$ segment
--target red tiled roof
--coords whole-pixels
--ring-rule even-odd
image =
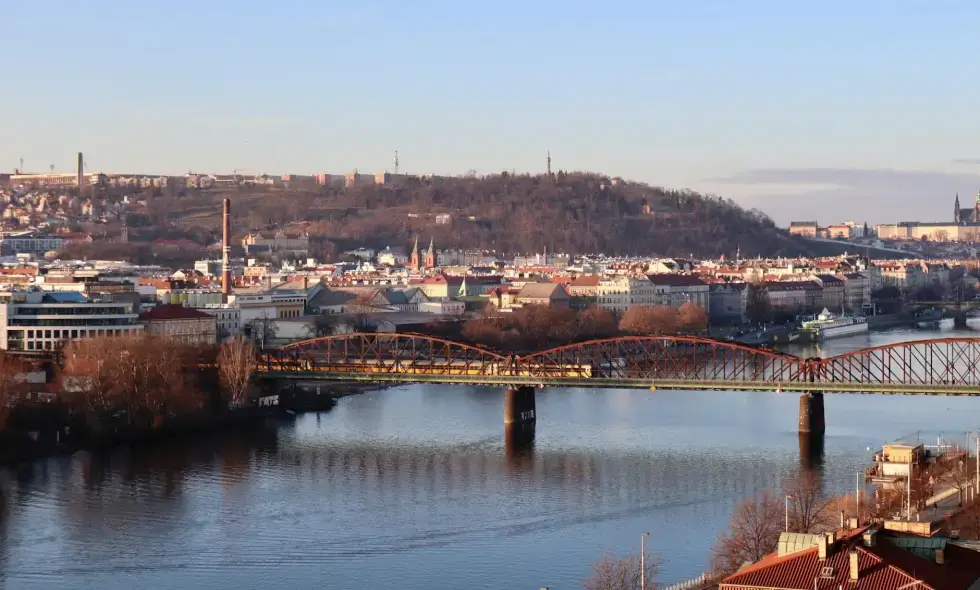
[[[208,314],[193,308],[188,308],[181,305],[173,304],[159,305],[150,310],[140,314],[140,319],[152,321],[155,320],[161,321],[165,320],[194,319],[213,317]]]
[[[818,579],[819,588],[847,588],[851,590],[895,590],[919,581],[916,590],[967,590],[977,578],[978,573],[959,571],[939,565],[893,545],[884,538],[879,539],[872,548],[860,543],[860,535],[866,529],[857,529],[840,536],[825,560],[820,561],[817,547],[783,556],[774,553],[724,579],[718,587],[722,590],[741,588],[758,588],[788,590],[811,590]],[[856,585],[850,582],[850,553],[853,549],[858,555],[858,579]]]
[[[601,279],[601,277],[597,275],[581,275],[574,279],[570,284],[574,287],[597,287]]]

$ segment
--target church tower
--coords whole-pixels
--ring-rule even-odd
[[[977,198],[974,206],[971,221],[975,224],[980,224],[980,190],[978,190]]]
[[[436,267],[436,255],[434,247],[434,239],[430,237],[430,244],[428,250],[426,251],[424,264],[426,269],[431,269]]]
[[[961,210],[960,203],[957,192],[954,203],[954,223],[958,225],[961,223]]]
[[[416,237],[414,247],[411,256],[410,266],[412,271],[417,272],[420,270],[420,255],[418,245],[418,237]]]

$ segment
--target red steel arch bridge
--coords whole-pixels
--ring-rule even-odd
[[[799,391],[814,395],[827,392],[946,395],[980,395],[980,338],[956,338],[912,341],[865,349],[829,358],[803,358],[767,349],[696,336],[629,336],[581,342],[523,355],[506,355],[482,348],[425,335],[406,333],[350,333],[297,342],[261,352],[257,372],[260,377],[283,379],[493,385],[511,387],[544,386],[675,389]]]

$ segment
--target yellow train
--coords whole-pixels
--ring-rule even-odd
[[[506,363],[494,362],[487,363],[455,361],[449,363],[439,362],[433,363],[412,361],[370,360],[342,363],[314,362],[307,359],[285,360],[269,359],[267,367],[271,371],[326,373],[373,373],[417,375],[488,376],[512,376],[554,378],[593,378],[592,365],[572,365],[564,366],[537,364],[520,364],[515,367]]]

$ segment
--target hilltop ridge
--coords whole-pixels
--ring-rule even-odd
[[[739,249],[743,256],[808,254],[808,243],[790,236],[762,212],[744,209],[729,199],[683,190],[672,190],[595,174],[558,172],[555,176],[498,174],[485,176],[435,179],[408,178],[398,186],[368,185],[339,189],[323,188],[290,202],[266,197],[247,210],[237,207],[238,216],[248,214],[251,228],[274,227],[293,221],[308,221],[308,233],[338,242],[358,242],[377,247],[410,243],[417,237],[434,240],[438,247],[483,248],[507,252],[559,251],[573,253],[598,252],[627,255],[701,256],[734,255]]]
[[[432,239],[437,248],[485,249],[505,253],[553,252],[705,257],[734,256],[738,250],[743,257],[813,255],[826,248],[790,235],[759,210],[745,210],[730,199],[683,190],[674,190],[597,174],[558,172],[552,176],[502,173],[484,176],[437,178],[401,177],[395,185],[366,184],[343,188],[311,184],[304,188],[243,186],[215,189],[153,190],[143,210],[127,210],[128,227],[137,229],[140,242],[162,239],[177,240],[202,248],[219,240],[221,198],[232,199],[233,233],[239,237],[247,232],[275,230],[304,231],[310,235],[313,254],[325,258],[352,247],[408,246],[417,238],[426,245]]]

